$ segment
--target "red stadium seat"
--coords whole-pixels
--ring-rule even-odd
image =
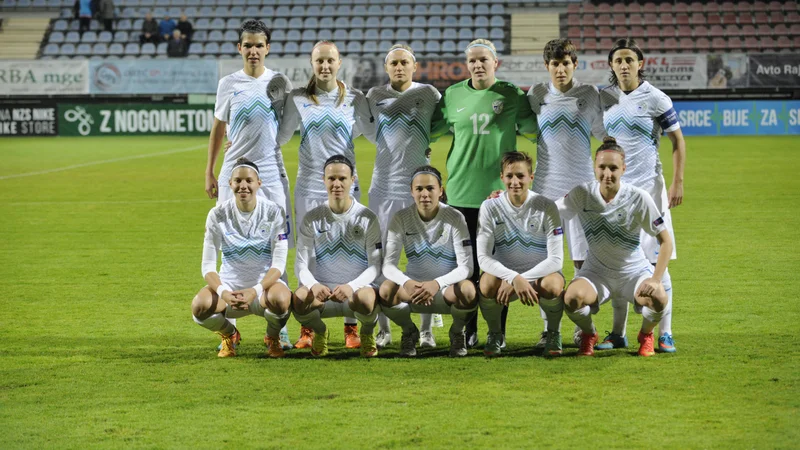
[[[740,12],[751,12],[752,6],[749,2],[745,1],[739,1],[736,5],[736,11]]]
[[[753,23],[753,17],[751,13],[749,12],[744,12],[739,14],[738,15],[738,20],[740,25],[751,24]]]
[[[707,16],[706,23],[710,25],[720,24],[722,23],[721,16],[720,14],[715,13],[711,13]]]
[[[706,4],[705,11],[710,14],[711,13],[718,13],[720,12],[720,8],[719,4],[713,1],[709,2],[706,2]]]
[[[666,14],[671,15],[673,12],[673,7],[671,2],[663,2],[658,5],[658,9],[657,9],[660,14]]]
[[[722,23],[725,25],[737,24],[737,15],[734,13],[725,13],[722,17]]]
[[[757,35],[760,36],[767,36],[772,35],[773,31],[773,29],[770,25],[766,24],[761,24],[757,26]]]
[[[710,27],[708,36],[712,37],[722,37],[726,35],[725,30],[721,25],[714,25]]]
[[[684,38],[680,38],[679,43],[680,49],[685,52],[689,52],[694,51],[695,47],[695,43],[693,39],[688,37],[682,37]]]
[[[617,13],[611,17],[611,21],[615,27],[618,26],[623,26],[627,25],[627,18],[625,14]]]
[[[704,13],[705,10],[703,2],[696,1],[689,4],[689,11],[695,13]]]
[[[581,11],[581,6],[580,4],[570,3],[572,4],[568,5],[567,12],[569,14],[579,14]]]
[[[787,37],[790,33],[790,30],[787,24],[777,24],[773,29],[772,34],[777,37],[786,35]]]
[[[582,12],[585,14],[589,13],[592,14],[596,11],[596,9],[595,5],[589,2],[585,2],[584,4],[583,2],[583,7]]]
[[[724,27],[725,31],[725,36],[731,37],[732,36],[740,36],[742,35],[741,30],[738,25],[728,25]]]
[[[599,14],[595,16],[595,23],[598,27],[601,26],[610,26],[612,22],[611,21],[611,16],[608,14]]]
[[[711,50],[717,50],[722,51],[726,50],[727,44],[726,40],[725,39],[720,37],[715,37],[711,42]]]
[[[770,1],[768,6],[768,10],[771,11],[781,11],[783,10],[783,6],[782,2],[778,1]]]
[[[655,13],[644,13],[642,17],[643,17],[643,25],[653,25],[657,24],[659,20],[659,16]]]
[[[744,36],[756,36],[757,32],[754,26],[752,25],[744,25],[741,30],[741,34]]]
[[[697,52],[707,51],[711,48],[711,44],[708,38],[702,37],[695,39],[695,48]]]
[[[644,27],[640,25],[632,25],[628,34],[632,37],[637,38],[641,38],[645,36],[645,27]]]
[[[792,36],[800,36],[800,24],[791,24],[789,31],[789,34]]]
[[[793,44],[791,39],[787,36],[780,36],[777,40],[777,47],[780,49],[790,49],[794,48],[794,44]]]
[[[590,39],[586,40],[583,40],[582,43],[581,47],[582,51],[596,51],[598,50],[597,45],[597,41],[594,39]]]
[[[662,39],[658,38],[650,38],[646,40],[644,49],[645,54],[663,51],[663,43]]]
[[[692,34],[692,29],[690,26],[686,25],[681,25],[683,26],[679,26],[676,30],[676,36],[678,37],[687,36],[691,36]]]
[[[729,1],[724,1],[720,6],[720,10],[723,12],[732,12],[736,11],[736,6],[733,2]]]
[[[769,19],[768,15],[764,12],[759,12],[755,14],[754,19],[754,23],[758,25],[759,24],[767,24],[769,23]]]
[[[645,37],[650,38],[659,38],[661,35],[661,27],[654,25],[650,26],[645,27]]]
[[[583,38],[586,39],[586,38],[595,39],[597,36],[597,28],[595,27],[584,27],[582,28],[583,34]]]
[[[774,51],[776,48],[776,42],[774,38],[770,37],[762,37],[759,39],[761,51],[764,52]]]
[[[641,12],[641,7],[638,3],[634,3],[627,5],[622,2],[615,2],[612,7],[612,11],[615,13],[630,14],[637,14]]]
[[[581,27],[569,27],[568,30],[567,37],[572,40],[579,40],[581,37]]]
[[[614,26],[613,29],[614,36],[630,36],[630,31],[627,26],[618,26],[620,27]]]
[[[597,34],[599,38],[613,38],[615,35],[614,31],[609,27],[605,26],[603,27],[599,27],[598,33]]]
[[[800,14],[796,11],[792,12],[788,12],[786,15],[785,22],[791,24],[796,23],[800,23]]]
[[[769,16],[770,20],[770,23],[774,25],[780,23],[784,23],[785,19],[784,12],[772,11]]]
[[[675,17],[675,24],[678,25],[688,25],[690,24],[690,20],[688,15],[686,14],[677,14]]]
[[[762,1],[755,1],[752,6],[752,11],[757,12],[768,11],[769,9],[768,4]]]
[[[690,18],[690,23],[694,25],[704,25],[708,22],[706,22],[706,18],[704,14],[695,12]]]
[[[577,15],[569,15],[567,19],[567,22],[568,26],[575,26],[579,27],[582,26],[582,21],[581,16],[576,14]]]
[[[647,2],[643,4],[642,9],[643,12],[653,12],[657,11],[657,6],[655,3],[651,2]]]
[[[732,51],[738,51],[743,49],[743,43],[740,37],[736,36],[733,36],[728,38],[726,49]]]
[[[677,40],[674,38],[667,38],[663,40],[663,42],[662,49],[667,52],[673,52],[678,51],[680,47]]]
[[[611,11],[611,6],[607,3],[600,3],[597,7],[596,11],[600,13],[610,13]]]
[[[758,39],[754,37],[746,37],[744,41],[743,48],[746,50],[756,50],[758,49],[760,44],[759,43]]]
[[[679,2],[675,4],[674,8],[674,12],[679,13],[688,13],[690,10],[689,4],[683,2]]]
[[[693,36],[696,37],[708,37],[709,35],[709,31],[707,27],[703,25],[698,25],[700,26],[694,26],[693,29]]]

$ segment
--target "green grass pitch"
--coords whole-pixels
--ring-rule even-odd
[[[283,361],[263,358],[264,319],[250,317],[239,320],[243,341],[238,358],[223,360],[216,358],[217,337],[192,322],[189,305],[194,294],[204,284],[199,270],[205,215],[213,204],[202,191],[207,138],[24,138],[0,139],[0,248],[2,252],[0,335],[5,345],[0,360],[0,442],[3,448],[95,447],[312,448],[504,447],[639,448],[796,448],[800,439],[798,337],[800,166],[800,141],[795,137],[688,137],[685,204],[674,211],[679,259],[670,266],[675,288],[674,329],[678,353],[645,359],[633,356],[640,317],[630,313],[628,333],[633,348],[578,359],[567,337],[564,357],[551,360],[533,356],[531,349],[542,326],[537,312],[516,302],[511,309],[508,332],[509,349],[500,359],[486,360],[478,349],[462,360],[446,357],[447,331],[434,329],[439,347],[414,359],[397,359],[397,343],[372,361],[343,348],[341,319],[332,320],[332,356],[321,360],[310,359],[308,351],[292,350]],[[357,157],[363,189],[368,188],[375,148],[361,138],[357,141]],[[292,182],[297,169],[297,138],[283,152]],[[449,137],[433,145],[433,163],[443,169]],[[608,308],[597,316],[599,332],[611,328]],[[670,144],[662,141],[662,161],[671,170]],[[520,149],[535,153],[534,144],[520,140]],[[289,332],[296,339],[299,326],[292,318]],[[481,340],[487,328],[480,319]],[[565,316],[564,330],[573,329]]]

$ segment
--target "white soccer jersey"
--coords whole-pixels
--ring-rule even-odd
[[[477,238],[477,252],[480,268],[485,272],[511,283],[516,276],[521,274],[526,279],[531,282],[562,269],[563,259],[563,231],[561,227],[561,221],[555,202],[529,190],[527,198],[520,207],[512,205],[506,192],[497,198],[485,200],[480,208]]]
[[[671,132],[680,128],[677,114],[669,97],[645,80],[639,87],[629,94],[625,94],[618,86],[609,86],[600,91],[600,99],[603,110],[603,122],[608,135],[614,137],[625,152],[626,172],[620,180],[649,191],[662,175],[662,167],[658,152],[661,132]]]
[[[299,164],[294,197],[311,198],[327,198],[323,177],[324,162],[330,157],[337,154],[344,155],[355,165],[354,138],[362,134],[374,143],[374,123],[366,98],[361,91],[347,87],[344,101],[338,106],[339,87],[328,93],[317,88],[316,94],[320,104],[314,104],[305,94],[305,88],[294,89],[287,98],[278,138],[278,144],[283,145],[289,141],[299,124],[301,139],[299,150]],[[353,190],[358,189],[358,185],[354,183]]]
[[[242,69],[219,80],[214,116],[219,120],[227,123],[227,135],[232,144],[225,154],[219,178],[224,186],[229,179],[235,162],[239,157],[245,157],[255,163],[259,168],[260,177],[263,184],[282,188],[281,178],[286,176],[282,157],[277,140],[278,129],[286,96],[291,89],[291,83],[285,75],[265,68],[264,74],[257,78],[246,75]]]
[[[347,283],[354,290],[370,285],[380,275],[382,250],[381,233],[377,216],[370,210],[351,198],[352,204],[349,210],[341,214],[336,214],[332,212],[327,201],[323,204],[309,211],[298,228],[296,271],[301,284],[309,288],[317,283],[338,285]]]
[[[441,95],[432,85],[413,83],[406,91],[401,93],[393,89],[390,84],[371,88],[367,95],[370,108],[375,119],[377,151],[369,194],[384,199],[396,199],[400,200],[410,198],[410,177],[415,169],[428,163],[425,153],[430,143],[430,128],[431,120]]]
[[[270,268],[276,268],[284,274],[288,250],[285,215],[282,207],[266,199],[257,198],[256,208],[251,213],[244,213],[239,210],[234,199],[221,203],[210,210],[207,217],[204,241],[202,272],[204,277],[208,272],[217,272],[217,253],[222,250],[222,263],[219,275],[226,284],[251,287],[261,281]]]
[[[623,182],[619,191],[613,200],[607,204],[601,195],[599,182],[595,181],[575,187],[566,197],[556,203],[562,217],[569,218],[577,215],[583,227],[589,247],[588,257],[584,266],[593,271],[613,277],[618,277],[622,274],[632,274],[651,267],[640,244],[640,232],[643,231],[652,236],[656,236],[666,228],[662,217],[650,195],[646,191]]]
[[[471,250],[472,244],[464,217],[459,211],[445,204],[440,203],[437,216],[429,222],[422,221],[415,204],[396,213],[391,222],[387,238],[386,256],[383,267],[384,276],[400,286],[412,279],[418,281],[436,280],[441,289],[471,277],[473,269]],[[405,274],[398,267],[401,252],[404,248],[408,260]]]
[[[528,99],[537,118],[539,129],[537,140],[536,165],[532,190],[554,201],[562,197],[577,185],[592,181],[594,177],[592,160],[591,135],[601,140],[606,134],[603,123],[598,90],[595,86],[583,84],[573,79],[573,86],[568,92],[563,93],[553,86],[551,82],[540,83],[531,87],[528,92]]]

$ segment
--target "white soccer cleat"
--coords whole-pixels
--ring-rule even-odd
[[[434,336],[432,332],[427,331],[423,331],[420,333],[420,337],[419,344],[420,342],[420,347],[425,348],[435,348],[436,344]]]
[[[390,332],[378,331],[376,338],[376,344],[378,349],[382,349],[386,347],[392,343],[392,336]]]

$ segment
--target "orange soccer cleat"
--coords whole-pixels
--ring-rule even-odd
[[[236,356],[236,348],[241,340],[240,332],[236,329],[233,334],[229,336],[225,336],[220,333],[217,333],[221,336],[222,340],[219,348],[218,357],[232,357]]]
[[[581,336],[580,347],[579,346],[578,356],[594,356],[594,348],[599,338],[598,333],[588,334],[584,332]]]
[[[654,343],[654,335],[652,332],[648,334],[644,334],[640,331],[638,335],[638,339],[640,346],[638,353],[641,356],[646,357],[655,356]]]
[[[279,339],[274,339],[268,336],[265,336],[265,343],[267,346],[267,355],[272,358],[280,358],[285,356],[285,352],[283,349]]]
[[[299,338],[294,345],[294,347],[299,349],[302,348],[311,348],[314,335],[314,331],[310,328],[305,327],[301,327],[300,334]]]
[[[360,348],[361,344],[361,340],[358,333],[358,325],[347,325],[347,323],[344,327],[344,332],[345,338],[346,348],[353,349]]]

